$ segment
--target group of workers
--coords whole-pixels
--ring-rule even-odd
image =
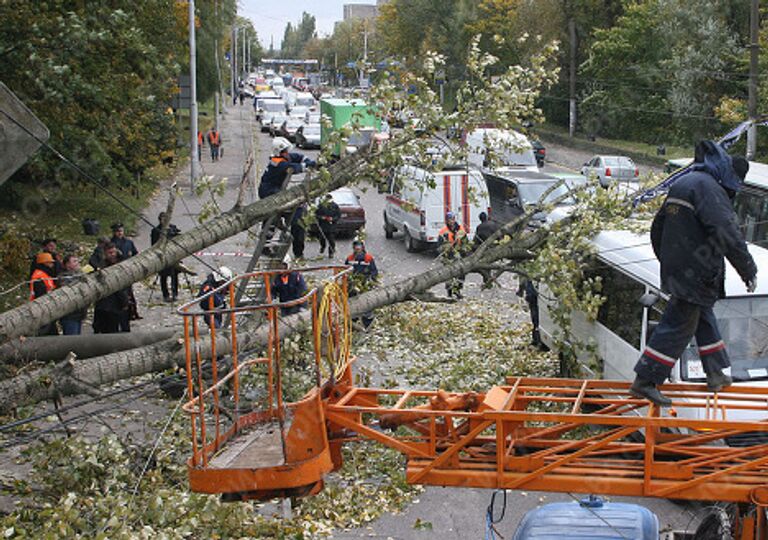
[[[200,131],[197,132],[197,141],[198,161],[202,161],[202,148],[205,142],[207,141],[210,150],[211,162],[217,162],[223,153],[221,146],[222,143],[221,138],[221,133],[215,127],[211,127],[205,135]]]
[[[126,237],[124,226],[120,223],[114,223],[112,227],[112,237],[101,238],[85,266],[81,268],[78,254],[72,253],[63,256],[58,252],[56,238],[47,238],[42,242],[40,251],[34,255],[29,276],[30,301],[43,296],[58,288],[75,285],[81,281],[85,273],[97,271],[115,264],[139,253],[133,241]],[[93,329],[94,333],[130,332],[130,322],[139,318],[134,295],[130,287],[98,300],[94,307]],[[59,335],[59,325],[64,335],[79,335],[82,331],[82,326],[87,314],[87,308],[81,308],[66,315],[57,321],[45,325],[38,329],[38,335]]]

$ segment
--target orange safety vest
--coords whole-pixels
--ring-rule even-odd
[[[211,131],[209,134],[209,140],[212,145],[219,145],[220,141],[220,135],[218,131]]]
[[[203,136],[202,132],[198,131],[198,145],[202,146],[203,144]]]
[[[40,269],[35,269],[31,276],[29,284],[30,290],[30,301],[35,300],[36,298],[34,290],[34,283],[39,280],[42,280],[46,288],[46,292],[49,292],[55,288],[55,278],[52,277],[44,271]]]
[[[455,244],[456,240],[454,232],[446,225],[439,231],[439,236],[446,236],[447,240],[452,246]],[[461,231],[466,232],[463,226],[460,223],[458,230],[455,232]]]

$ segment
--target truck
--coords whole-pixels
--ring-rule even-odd
[[[352,136],[348,142],[345,148],[341,148],[341,144],[337,143],[332,152],[334,156],[341,157],[343,153],[350,153],[372,142],[375,134],[381,129],[381,120],[379,116],[365,101],[357,99],[337,99],[325,99],[321,101],[321,115],[330,121],[329,127],[324,121],[321,130],[321,146],[325,147],[333,133],[338,131],[349,125],[357,125],[361,132]]]

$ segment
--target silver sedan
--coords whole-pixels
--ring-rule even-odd
[[[607,187],[613,182],[631,182],[639,180],[639,170],[631,158],[624,156],[605,156],[597,155],[584,164],[581,170],[581,174],[588,177],[593,176],[597,178],[603,187]]]

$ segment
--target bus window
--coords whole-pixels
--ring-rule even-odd
[[[751,297],[733,298],[718,301],[715,305],[714,310],[718,320],[718,327],[728,348],[728,352],[732,366],[731,375],[735,381],[768,380],[768,296]],[[681,374],[684,380],[695,381],[702,380],[705,376],[695,348],[689,347],[682,358]]]
[[[752,242],[763,247],[768,247],[768,195],[764,191],[753,189],[746,187],[737,196],[735,200],[734,207],[739,223],[747,241]]]
[[[602,262],[597,260],[598,267],[595,274],[600,275],[602,279],[602,288],[601,295],[605,297],[605,301],[599,309],[597,320],[611,331],[636,348],[640,348],[643,308],[638,299],[645,293],[645,286]]]

